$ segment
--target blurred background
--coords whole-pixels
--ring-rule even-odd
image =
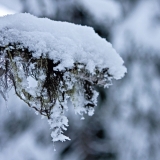
[[[34,110],[30,109],[25,103],[18,99],[13,91],[9,95],[8,107],[7,108],[5,102],[1,97],[0,104],[0,160],[93,160],[160,160],[160,0],[0,0],[0,15],[22,12],[27,12],[40,17],[47,17],[53,20],[62,21],[66,21],[78,24],[90,26],[94,28],[95,32],[113,44],[113,46],[125,61],[128,72],[122,80],[114,81],[112,86],[108,89],[96,88],[100,92],[98,105],[96,108],[95,114],[91,117],[86,116],[83,121],[78,116],[73,113],[72,109],[68,112],[69,124],[68,130],[65,134],[71,138],[71,141],[55,143],[56,151],[54,153],[54,147],[50,135],[51,132],[48,125],[47,120],[35,115]]]

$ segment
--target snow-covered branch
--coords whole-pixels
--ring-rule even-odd
[[[29,14],[16,14],[0,18],[0,92],[6,101],[8,91],[13,87],[17,96],[42,115],[48,117],[51,128],[53,130],[52,134],[53,141],[57,141],[59,140],[64,141],[69,138],[63,135],[63,130],[66,130],[66,126],[68,126],[68,121],[64,114],[64,112],[68,110],[67,101],[70,99],[74,107],[76,113],[83,115],[84,112],[91,116],[94,112],[94,107],[97,103],[97,98],[98,94],[93,87],[97,85],[107,87],[111,84],[111,79],[119,79],[123,77],[127,69],[123,65],[123,61],[120,57],[108,42],[97,35],[92,28],[84,26],[76,25],[65,22],[58,22],[43,18],[37,18]],[[29,83],[34,81],[34,85]]]

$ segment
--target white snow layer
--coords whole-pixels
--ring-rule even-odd
[[[109,72],[115,79],[119,79],[123,77],[127,69],[123,65],[123,60],[112,47],[110,43],[98,36],[91,27],[77,25],[65,22],[59,22],[50,20],[46,18],[38,18],[32,15],[25,13],[20,13],[12,15],[5,16],[0,18],[0,45],[3,46],[7,45],[10,43],[20,43],[30,51],[34,52],[33,56],[37,58],[43,54],[43,56],[47,56],[55,61],[61,61],[61,66],[57,69],[62,70],[66,67],[71,68],[73,65],[73,63],[77,62],[86,64],[86,68],[92,73],[97,66],[100,70],[103,68],[109,68]]]

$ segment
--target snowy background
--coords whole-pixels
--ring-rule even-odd
[[[66,21],[93,27],[98,34],[113,44],[113,46],[125,61],[125,65],[128,69],[128,73],[122,80],[113,82],[113,85],[109,89],[97,88],[100,93],[98,106],[95,113],[92,117],[85,117],[85,121],[80,121],[80,117],[76,116],[72,113],[68,112],[69,122],[69,127],[66,133],[73,140],[62,143],[56,143],[56,153],[51,141],[49,125],[44,119],[42,120],[40,116],[36,116],[34,112],[15,96],[14,92],[10,92],[8,108],[7,109],[3,99],[1,97],[0,114],[0,160],[84,160],[160,160],[160,66],[160,0],[64,0],[13,0],[0,0],[0,15],[9,14],[16,12],[27,12],[40,17],[47,17],[54,20],[62,21]]]

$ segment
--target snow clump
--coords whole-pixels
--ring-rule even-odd
[[[97,104],[97,99],[98,93],[95,91],[94,86],[102,86],[107,87],[111,84],[112,78],[117,80],[122,78],[126,72],[126,69],[123,65],[123,60],[112,47],[112,45],[97,35],[91,27],[77,25],[65,22],[59,22],[50,20],[46,18],[38,18],[29,14],[21,14],[8,15],[0,18],[0,92],[6,101],[7,100],[6,96],[11,87],[15,88],[15,93],[26,103],[42,115],[47,117],[52,130],[51,135],[54,141],[64,141],[70,139],[62,134],[68,125],[68,120],[64,113],[69,109],[67,103],[69,99],[74,107],[75,113],[82,115],[85,113],[91,116],[94,112],[94,108]],[[29,83],[32,78],[34,83]]]

